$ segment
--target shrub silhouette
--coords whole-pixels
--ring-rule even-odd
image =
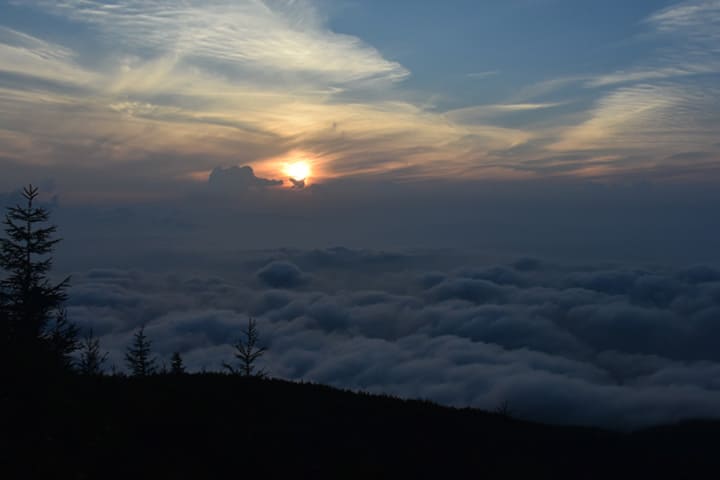
[[[256,363],[259,358],[266,352],[267,348],[263,346],[259,346],[259,333],[257,329],[256,321],[250,316],[246,328],[242,332],[242,336],[234,346],[236,359],[238,359],[240,366],[236,368],[227,363],[223,363],[223,367],[233,374],[245,376],[261,377],[263,378],[267,376],[265,371],[257,368]]]

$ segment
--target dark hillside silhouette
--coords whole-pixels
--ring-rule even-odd
[[[585,428],[557,427],[526,422],[478,410],[444,408],[431,403],[347,392],[323,386],[221,374],[77,377],[47,389],[45,395],[4,402],[3,408],[13,412],[0,432],[4,468],[11,472],[2,478],[100,478],[107,479],[170,478],[176,479],[221,478],[252,475],[268,478],[349,479],[385,478],[392,479],[558,478],[577,479],[637,478],[711,478],[701,474],[720,468],[716,451],[720,422],[692,423],[628,434]]]

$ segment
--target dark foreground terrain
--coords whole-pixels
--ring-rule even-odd
[[[213,374],[179,376],[71,378],[49,385],[3,386],[0,444],[2,464],[0,478],[79,479],[291,478],[295,479],[462,478],[720,478],[720,422],[696,422],[629,433],[542,425],[514,420],[498,414],[446,408],[429,403],[345,392],[323,386]]]

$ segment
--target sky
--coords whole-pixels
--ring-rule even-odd
[[[245,247],[466,248],[585,259],[602,258],[684,263],[719,261],[720,232],[713,206],[718,200],[720,29],[720,0],[626,2],[551,0],[408,2],[298,0],[248,1],[2,1],[0,10],[0,191],[9,196],[28,181],[37,184],[63,208],[78,237],[109,236],[103,218],[114,217],[119,229],[148,237],[133,243],[143,246],[152,241],[209,248],[236,248],[239,234]],[[288,167],[301,164],[311,171],[301,182],[292,183]]]
[[[136,327],[145,322],[162,358],[179,349],[192,369],[219,368],[247,316],[254,315],[270,345],[267,368],[279,376],[435,400],[446,404],[492,408],[506,400],[523,418],[597,425],[643,425],[698,416],[718,416],[720,273],[720,0],[453,0],[441,2],[400,0],[113,0],[0,0],[0,206],[16,203],[21,185],[38,184],[63,238],[55,257],[56,274],[73,274],[70,317],[98,333],[116,365],[122,368],[122,350]]]
[[[283,180],[283,164],[301,159],[312,164],[312,182],[375,177],[398,180],[525,179],[569,178],[573,180],[686,182],[715,180],[718,150],[718,51],[720,4],[714,0],[624,2],[620,1],[531,0],[426,2],[334,1],[146,1],[33,0],[0,2],[0,157],[10,175],[3,175],[2,186],[8,190],[32,175],[55,179],[69,198],[139,198],[150,184],[167,196],[193,188],[184,183],[205,181],[212,168],[250,165],[259,177]],[[112,177],[112,185],[93,185],[97,175]]]

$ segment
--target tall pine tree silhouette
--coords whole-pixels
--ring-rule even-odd
[[[143,325],[135,334],[133,344],[127,350],[125,357],[127,366],[132,375],[142,377],[152,375],[157,372],[156,359],[152,357],[151,346],[151,342],[144,333],[145,326]]]
[[[48,277],[53,263],[51,254],[60,239],[55,238],[56,226],[48,224],[50,213],[47,209],[36,205],[39,189],[30,185],[23,189],[22,195],[26,202],[24,206],[18,205],[8,208],[4,220],[5,238],[0,239],[0,268],[6,272],[0,283],[0,319],[3,324],[0,330],[5,354],[10,355],[16,368],[20,369],[29,367],[43,369],[51,362],[59,360],[62,367],[69,362],[69,354],[75,349],[77,330],[70,324],[61,309],[69,282],[69,277],[58,283],[52,283]],[[49,325],[54,317],[55,321],[54,328]]]

